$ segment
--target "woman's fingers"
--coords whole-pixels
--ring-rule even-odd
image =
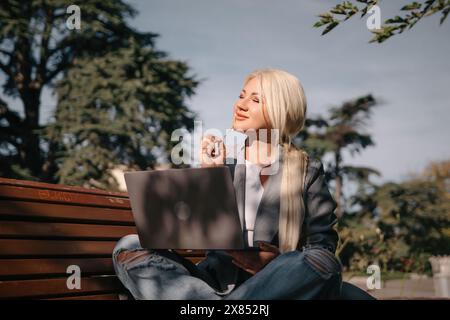
[[[215,137],[210,135],[209,135],[202,137],[202,144],[201,142],[202,148],[204,148],[208,146],[212,143],[214,143],[215,139]]]
[[[202,139],[201,144],[200,157],[200,161],[202,165],[209,165],[213,164],[213,162],[211,156],[210,157],[211,151],[211,142],[212,144],[211,138],[212,140],[211,136],[204,136]]]
[[[225,149],[225,145],[223,141],[221,141],[219,145],[220,147],[220,152],[222,157],[225,157],[226,152]]]
[[[223,141],[219,138],[211,135],[207,135],[202,138],[201,145],[201,149],[200,153],[201,164],[214,165],[224,164],[225,147]]]

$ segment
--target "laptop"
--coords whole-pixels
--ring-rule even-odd
[[[226,165],[217,167],[176,169],[128,172],[124,174],[135,222],[142,247],[150,249],[190,249],[213,250],[233,250],[252,249],[245,246],[230,169]]]

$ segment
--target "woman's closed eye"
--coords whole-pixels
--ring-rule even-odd
[[[255,103],[259,103],[259,99],[255,98],[256,99],[252,99]],[[245,98],[241,95],[238,97],[241,99]]]

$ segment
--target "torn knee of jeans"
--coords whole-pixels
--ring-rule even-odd
[[[155,267],[161,270],[173,270],[177,267],[167,259],[155,253],[151,253],[147,251],[147,254],[143,254],[142,256],[138,256],[136,259],[132,260],[126,262],[126,269],[129,270],[137,268]]]
[[[306,256],[305,258],[309,265],[313,267],[313,268],[321,273],[326,274],[327,272],[326,266],[323,265],[323,264],[312,257],[310,256]]]
[[[323,277],[328,278],[333,274],[341,272],[341,266],[337,259],[331,252],[326,252],[325,250],[317,249],[319,250],[312,249],[314,250],[308,250],[304,251],[304,257],[307,263]]]
[[[138,261],[142,260],[151,253],[147,250],[143,249],[136,249],[128,250],[124,249],[126,250],[122,250],[116,254],[116,261],[120,263],[128,263],[134,261]]]

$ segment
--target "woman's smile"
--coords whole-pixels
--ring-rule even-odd
[[[249,117],[242,114],[238,112],[235,112],[235,116],[236,120],[242,121],[248,119]]]

